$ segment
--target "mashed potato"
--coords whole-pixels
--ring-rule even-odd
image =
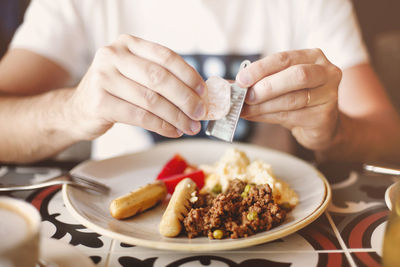
[[[290,188],[288,184],[281,180],[275,177],[271,166],[261,160],[255,160],[252,163],[244,152],[234,148],[227,150],[221,159],[213,165],[204,165],[198,166],[206,173],[206,179],[204,189],[211,192],[218,184],[224,193],[228,186],[229,181],[235,178],[242,180],[247,183],[264,184],[268,183],[271,188],[276,203],[281,204],[287,202],[292,207],[296,206],[298,202],[298,197],[294,190]]]

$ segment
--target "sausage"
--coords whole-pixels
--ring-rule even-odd
[[[149,184],[127,194],[123,196],[117,198],[112,201],[109,208],[112,216],[117,219],[122,219],[130,217],[150,208],[154,206],[165,198],[167,194],[167,190],[165,185],[162,181],[157,181],[157,182]]]
[[[181,222],[186,215],[188,214],[188,210],[190,205],[189,200],[190,202],[191,195],[196,189],[196,185],[194,181],[190,178],[186,178],[178,183],[167,207],[162,217],[159,227],[159,231],[161,235],[168,237],[172,237],[176,236],[181,232],[182,228]]]

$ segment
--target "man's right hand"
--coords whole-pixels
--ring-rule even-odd
[[[205,84],[200,75],[177,54],[163,46],[128,35],[122,35],[113,44],[99,49],[89,69],[66,104],[79,139],[93,139],[107,131],[114,123],[118,122],[142,127],[168,137],[180,137],[183,133],[191,135],[196,134],[201,128],[199,120],[205,116],[206,112],[202,98],[205,94]]]

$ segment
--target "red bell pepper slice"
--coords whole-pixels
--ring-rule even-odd
[[[174,191],[176,186],[179,182],[185,178],[191,178],[196,184],[198,189],[200,190],[204,185],[205,176],[203,171],[201,170],[197,170],[189,173],[176,174],[163,179],[162,180],[165,184],[168,192],[172,194]]]
[[[163,179],[172,175],[180,174],[184,172],[184,171],[188,165],[184,158],[178,154],[175,154],[163,167],[159,174],[158,173],[157,179]]]

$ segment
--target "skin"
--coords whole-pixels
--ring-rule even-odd
[[[330,62],[320,49],[308,49],[274,54],[253,63],[239,73],[236,79],[239,84],[244,87],[250,87],[242,114],[243,118],[254,121],[280,124],[289,129],[300,144],[307,148],[315,151],[318,160],[323,161],[329,160],[340,161],[368,161],[383,160],[398,161],[400,143],[398,139],[400,132],[399,117],[389,101],[383,88],[369,64],[361,64],[342,71]]]
[[[52,156],[72,144],[81,140],[91,140],[103,134],[115,123],[119,122],[142,127],[168,137],[180,137],[182,133],[195,134],[200,130],[200,122],[206,112],[204,105],[205,85],[199,74],[178,55],[168,48],[128,35],[122,35],[111,45],[98,50],[91,65],[79,84],[75,87],[67,87],[69,74],[57,63],[27,50],[15,49],[9,50],[0,63],[0,141],[0,162],[32,162]],[[319,160],[342,160],[363,161],[398,157],[400,145],[395,137],[400,135],[399,120],[369,64],[359,65],[341,72],[338,68],[329,62],[319,49],[310,50],[292,51],[271,55],[253,63],[237,75],[237,82],[250,88],[242,116],[247,119],[261,122],[278,123],[290,129],[295,137],[302,145],[315,151]],[[309,87],[310,101],[306,99]]]
[[[0,162],[28,162],[40,160],[53,155],[79,140],[91,140],[103,134],[116,122],[139,126],[169,137],[179,137],[184,133],[191,135],[198,133],[201,126],[199,121],[204,116],[206,111],[201,97],[205,92],[205,84],[199,74],[178,55],[166,47],[127,35],[121,35],[113,44],[98,50],[91,65],[79,84],[74,88],[63,88],[68,82],[68,73],[54,62],[26,50],[16,49],[10,50],[2,60],[0,66],[0,116],[1,120],[0,139],[4,140],[0,145]]]

